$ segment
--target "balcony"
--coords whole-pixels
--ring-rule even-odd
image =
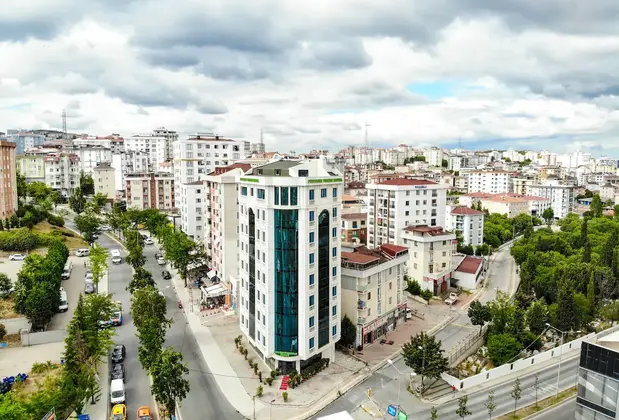
[[[363,284],[357,283],[356,288],[357,292],[360,293],[365,293],[367,292],[369,288],[369,284]]]
[[[366,310],[367,308],[367,302],[362,300],[358,300],[358,310]]]
[[[364,317],[358,317],[357,321],[357,325],[364,325],[366,322],[366,318]]]

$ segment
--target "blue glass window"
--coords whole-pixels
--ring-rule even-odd
[[[332,289],[332,296],[337,296],[337,286],[333,286]]]
[[[333,217],[337,217],[337,208],[333,208],[332,215],[333,213]]]
[[[332,309],[332,314],[333,316],[337,315],[337,306],[333,306]]]
[[[333,191],[333,196],[334,198],[337,197],[337,188],[333,188],[332,193]]]
[[[314,316],[311,316],[309,319],[309,328],[314,327],[315,323],[315,319]]]
[[[310,211],[309,214],[309,221],[311,222],[315,220],[315,213],[314,211]]]
[[[294,205],[293,206],[297,205],[297,194],[298,188],[296,187],[291,187],[290,190],[290,205]]]
[[[247,187],[241,187],[241,195],[246,196],[247,196]]]
[[[313,337],[309,339],[309,347],[310,349],[314,348],[315,343],[315,339]]]
[[[327,196],[327,190],[326,188],[322,188],[321,191],[321,198],[326,198]]]
[[[314,253],[310,253],[309,258],[309,262],[310,264],[314,264],[315,260],[315,255]]]
[[[315,283],[315,276],[314,274],[310,274],[309,279],[309,284],[312,285]]]
[[[312,294],[309,298],[309,305],[312,306],[314,305],[315,301],[315,296],[313,295]]]
[[[313,200],[315,199],[315,195],[314,197],[315,192],[312,188],[310,191],[309,189],[309,200]]]
[[[337,274],[337,267],[332,267],[332,276],[336,276]]]
[[[315,241],[315,234],[314,232],[310,232],[309,235],[309,240],[310,244],[314,243]]]
[[[335,336],[337,335],[337,326],[334,325],[332,328],[332,335]]]
[[[263,189],[257,189],[257,198],[260,199],[264,199],[265,197],[265,190]]]
[[[332,250],[332,257],[336,257],[337,255],[337,247],[333,247]]]
[[[338,228],[334,227],[332,229],[332,235],[334,238],[337,237],[337,229]]]
[[[274,190],[275,195],[274,202],[275,205],[279,205],[279,187],[275,187]]]
[[[289,189],[286,187],[281,187],[281,205],[285,205],[287,206],[289,202],[288,197]]]

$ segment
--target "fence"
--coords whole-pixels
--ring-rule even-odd
[[[448,353],[447,358],[450,366],[455,366],[463,360],[476,352],[484,344],[484,336],[489,325],[484,325],[482,328],[481,333],[475,328],[470,334],[455,345]]]
[[[619,325],[598,333],[592,333],[547,351],[528,358],[517,360],[512,363],[503,365],[462,380],[447,374],[442,374],[441,377],[450,385],[459,390],[465,390],[484,383],[522,370],[547,361],[553,358],[559,358],[560,356],[580,349],[583,341],[587,341],[596,338],[600,338],[619,330]]]
[[[62,329],[63,330],[59,330],[36,332],[29,332],[25,330],[21,330],[21,341],[24,346],[28,346],[51,343],[55,343],[64,341],[66,334],[66,330]]]

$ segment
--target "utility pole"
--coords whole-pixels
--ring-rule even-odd
[[[371,127],[371,125],[367,123],[365,123],[365,133],[364,144],[366,149],[370,148],[369,147],[368,132],[368,127]]]

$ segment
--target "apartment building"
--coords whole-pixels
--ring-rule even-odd
[[[355,343],[355,347],[360,350],[376,341],[406,321],[407,299],[404,294],[406,283],[404,279],[405,268],[409,258],[409,248],[395,245],[385,244],[372,250],[363,247],[355,249],[354,252],[341,252],[341,262],[342,310],[357,327],[357,335]]]
[[[150,208],[168,211],[174,209],[174,190],[175,186],[172,174],[164,172],[162,173],[152,172],[150,173],[137,173],[125,175],[125,189],[127,206],[138,210],[142,210]]]
[[[163,163],[173,159],[174,144],[178,139],[178,135],[175,131],[169,130],[164,127],[156,128],[152,133],[135,135],[125,138],[125,150],[135,152],[145,153],[148,157],[148,170],[152,171],[162,172],[166,170],[160,166]]]
[[[344,188],[343,175],[322,158],[301,161],[279,160],[252,169],[238,180],[239,195],[240,259],[240,327],[243,333],[264,359],[284,375],[294,369],[300,372],[310,359],[327,358],[333,361],[335,357],[335,344],[340,338],[341,297],[340,292],[340,218],[341,198]]]
[[[408,276],[419,282],[423,290],[430,290],[436,295],[445,292],[449,289],[453,268],[452,256],[457,245],[456,234],[437,226],[407,226],[403,231],[402,237],[405,246],[409,246]]]
[[[99,146],[75,146],[68,149],[71,153],[77,156],[79,160],[80,170],[87,174],[92,175],[93,169],[101,163],[112,163],[112,152],[110,148]]]
[[[513,177],[511,181],[512,181],[512,192],[517,194],[526,195],[529,187],[538,183],[538,181],[534,178]]]
[[[16,168],[16,144],[8,141],[0,141],[0,218],[4,220],[14,214],[18,207]]]
[[[545,198],[550,201],[550,206],[553,210],[555,219],[561,219],[566,217],[569,213],[574,211],[575,201],[574,186],[562,185],[556,181],[552,180],[543,185],[539,184],[530,186],[528,189],[528,194],[539,197]]]
[[[43,155],[18,155],[16,159],[18,171],[21,175],[25,176],[27,183],[36,182],[45,182],[45,159]]]
[[[73,194],[74,190],[80,186],[80,172],[81,170],[79,157],[75,154],[57,153],[44,156],[45,166],[45,182],[48,186],[61,193],[64,197],[68,197]]]
[[[479,192],[493,194],[507,193],[511,192],[512,186],[511,179],[514,173],[505,171],[472,171],[467,173],[469,178],[468,183],[468,193]]]
[[[461,206],[453,206],[448,208],[445,228],[449,231],[454,231],[462,235],[464,245],[480,246],[483,242],[485,213],[481,211],[473,209],[469,207]]]
[[[36,147],[42,146],[45,142],[45,136],[31,132],[19,132],[11,134],[7,135],[7,140],[16,144],[16,154],[21,155],[25,153],[30,149]]]
[[[116,185],[116,169],[108,163],[102,163],[93,169],[94,192],[107,195],[108,199],[115,200],[117,192]]]
[[[515,217],[520,214],[530,214],[529,207],[529,201],[520,197],[514,197],[507,195],[491,195],[481,199],[482,208],[486,209],[490,213],[503,214],[511,218]]]
[[[446,194],[449,186],[426,180],[405,178],[397,178],[374,184],[367,184],[368,198],[368,246],[372,248],[385,244],[403,245],[400,233],[405,227],[417,225],[445,226]]]
[[[235,280],[238,278],[239,242],[238,204],[237,179],[251,169],[251,164],[237,163],[222,168],[218,168],[205,178],[206,198],[204,217],[204,240],[207,252],[211,259],[211,269],[228,290],[225,304],[236,310],[237,306],[236,296],[238,287]]]
[[[342,219],[342,231],[341,236],[343,242],[351,243],[353,242],[360,243],[365,245],[367,240],[367,213],[343,213],[341,217]]]
[[[85,147],[102,147],[108,149],[110,149],[112,154],[116,154],[121,153],[125,151],[124,142],[124,138],[117,134],[113,134],[108,136],[90,136],[86,135],[80,138],[74,139],[72,142],[74,146]]]

